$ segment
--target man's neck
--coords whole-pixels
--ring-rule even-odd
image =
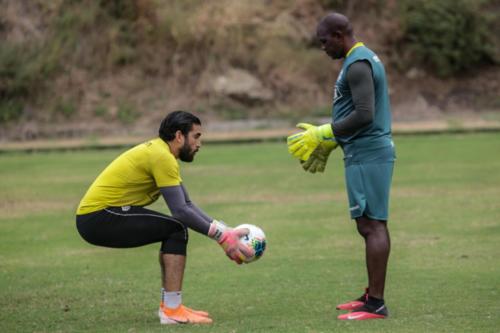
[[[345,46],[344,55],[344,59],[348,55],[350,50],[354,47],[357,42],[357,40],[353,37],[348,37],[347,42]]]
[[[179,149],[176,149],[175,144],[174,142],[170,141],[168,141],[167,144],[169,148],[169,149],[173,156],[177,159],[179,158]]]

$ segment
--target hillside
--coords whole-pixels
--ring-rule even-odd
[[[357,37],[377,52],[387,66],[395,121],[438,120],[459,117],[500,120],[500,77],[498,36],[487,32],[498,27],[498,1],[481,1],[471,10],[466,0],[458,1],[451,22],[461,22],[474,35],[470,38],[457,27],[451,37],[434,28],[441,26],[426,15],[443,9],[436,19],[449,18],[446,6],[442,8],[424,0],[416,1],[421,7],[401,6],[412,1],[378,0],[342,0],[214,1],[191,0],[179,1],[129,0],[60,0],[47,2],[42,0],[2,0],[0,16],[0,139],[4,141],[154,133],[163,114],[174,109],[193,110],[210,124],[238,119],[253,120],[257,127],[271,127],[276,124],[293,124],[297,119],[329,116],[332,87],[340,66],[326,57],[316,45],[314,35],[317,22],[327,12],[335,9],[351,17]],[[428,18],[430,26],[418,19],[417,14]],[[434,56],[426,45],[433,45]]]

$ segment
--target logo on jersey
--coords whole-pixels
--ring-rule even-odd
[[[333,103],[335,103],[337,101],[341,98],[342,98],[342,94],[337,84],[336,84],[334,88],[334,94]]]
[[[377,55],[374,55],[372,58],[375,62],[380,63],[380,60]]]
[[[336,83],[334,87],[333,102],[334,103],[340,99],[341,97],[342,99],[342,94],[339,88],[339,82],[341,81],[343,74],[343,69],[342,69],[339,74],[337,78],[337,79]]]

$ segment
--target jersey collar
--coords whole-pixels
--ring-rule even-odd
[[[347,58],[353,51],[353,50],[359,47],[364,46],[364,43],[360,42],[358,42],[347,52],[346,57]]]

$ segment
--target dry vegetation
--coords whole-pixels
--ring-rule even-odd
[[[405,40],[401,9],[396,0],[342,1],[299,0],[215,1],[189,0],[173,1],[135,0],[92,1],[59,0],[51,1],[3,0],[0,18],[0,38],[6,42],[0,53],[1,139],[27,139],[47,137],[68,137],[120,135],[150,131],[168,110],[182,108],[192,110],[210,120],[253,119],[290,119],[290,123],[301,117],[328,116],[331,90],[340,64],[331,62],[317,47],[314,38],[315,26],[319,18],[334,7],[350,16],[355,24],[357,37],[378,52],[386,64],[391,82],[391,93],[396,120],[437,119],[450,112],[469,114],[478,110],[495,110],[499,108],[500,73],[495,52],[472,71],[440,77],[430,68],[414,60]]]

